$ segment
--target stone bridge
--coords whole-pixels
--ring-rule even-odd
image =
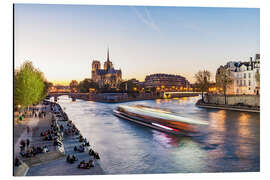
[[[66,95],[70,97],[74,102],[77,99],[81,99],[88,100],[89,98],[89,93],[80,93],[64,92],[52,92],[48,94],[48,97],[54,97],[54,100],[57,101],[57,98],[60,96]]]

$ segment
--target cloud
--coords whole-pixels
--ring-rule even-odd
[[[132,8],[135,12],[137,16],[142,22],[155,31],[160,32],[160,30],[158,26],[156,25],[151,16],[149,10],[145,7],[144,6],[144,10],[145,11],[141,12],[136,9],[136,7],[132,7]]]

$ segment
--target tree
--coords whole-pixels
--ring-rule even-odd
[[[53,85],[53,83],[49,82],[46,80],[44,80],[44,87],[42,95],[42,98],[40,99],[44,99],[48,94],[50,89]]]
[[[45,84],[46,79],[45,78],[42,72],[37,69],[33,66],[32,62],[26,60],[20,68],[15,70],[14,79],[14,105],[19,105],[23,108],[30,105],[34,104],[38,102],[44,98],[45,94],[47,94]]]
[[[225,104],[227,104],[227,100],[226,95],[227,89],[228,87],[233,81],[231,77],[231,72],[230,70],[223,67],[220,67],[218,70],[216,77],[216,81],[217,87],[222,88],[224,97],[226,99],[224,99]]]
[[[91,88],[95,88],[93,89],[98,90],[99,88],[98,84],[93,81],[94,80],[89,79],[85,79],[79,83],[77,87],[78,87],[78,91],[82,93],[86,93],[89,92],[90,87]]]
[[[258,90],[260,87],[260,74],[259,70],[257,70],[255,76],[255,78]]]
[[[136,93],[139,89],[139,86],[131,80],[129,80],[127,81],[121,82],[119,86],[121,91],[126,92],[135,92],[136,90]]]
[[[202,100],[204,103],[204,95],[203,97],[204,92],[207,92],[208,90],[208,89],[210,82],[210,77],[211,75],[209,71],[205,70],[201,71],[199,71],[196,75],[195,73],[196,85],[200,90],[202,94]]]
[[[72,80],[69,85],[71,90],[71,92],[76,92],[79,84],[78,83],[76,80]]]

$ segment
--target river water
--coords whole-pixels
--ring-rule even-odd
[[[73,102],[66,96],[61,96],[58,102],[71,119],[90,142],[93,149],[100,153],[101,158],[100,163],[106,174],[170,173],[221,172],[229,172],[260,171],[260,117],[258,113],[251,113],[232,111],[199,108],[194,105],[199,97],[194,97],[174,99],[151,100],[123,103],[120,104],[139,104],[169,109],[180,114],[185,117],[205,120],[209,122],[208,127],[203,130],[203,135],[199,137],[188,137],[172,135],[155,130],[116,117],[111,113],[119,104],[111,104],[77,100]]]

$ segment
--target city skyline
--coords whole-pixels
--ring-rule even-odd
[[[212,81],[218,67],[231,60],[247,61],[249,57],[259,53],[260,33],[259,9],[253,8],[208,8],[190,7],[114,6],[64,5],[15,4],[15,68],[17,68],[26,60],[32,61],[35,67],[43,71],[48,81],[57,82],[62,84],[74,79],[79,81],[85,78],[91,78],[91,64],[93,60],[99,60],[102,64],[106,59],[106,49],[110,47],[110,57],[116,69],[121,68],[124,79],[136,78],[142,82],[148,74],[159,73],[176,74],[184,76],[192,83],[194,82],[194,75],[198,70],[208,69],[212,74]]]

